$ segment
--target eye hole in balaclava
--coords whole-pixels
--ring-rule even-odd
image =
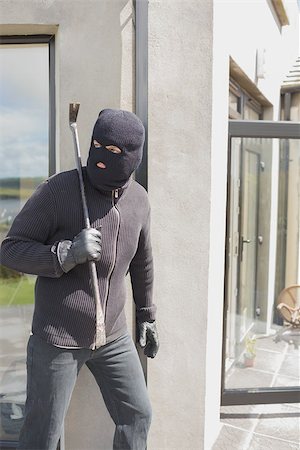
[[[135,114],[128,111],[120,110],[106,109],[101,111],[95,124],[93,131],[87,166],[87,173],[92,184],[98,189],[108,191],[122,187],[128,180],[133,172],[139,165],[142,159],[143,147],[145,136],[145,132],[144,127],[141,121]],[[98,163],[102,163],[102,165],[97,166]]]
[[[113,153],[121,153],[122,151],[119,147],[112,145],[106,145],[105,148]],[[93,140],[93,146],[94,144],[95,148],[99,148],[103,146],[98,142],[99,141]]]

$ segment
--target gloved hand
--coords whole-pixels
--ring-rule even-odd
[[[100,231],[94,228],[85,228],[75,237],[73,241],[65,240],[58,243],[57,250],[57,256],[60,264],[64,272],[68,272],[78,264],[82,264],[88,261],[98,261],[101,256],[101,240],[102,236]]]
[[[144,349],[144,353],[147,357],[154,358],[158,351],[159,347],[159,343],[158,334],[156,326],[156,321],[142,321],[144,322],[137,321],[137,329],[139,345]]]

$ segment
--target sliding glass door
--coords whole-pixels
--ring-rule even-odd
[[[300,327],[293,324],[284,305],[285,316],[281,314],[278,304],[287,301],[290,307],[297,309],[300,297],[300,189],[300,124],[291,122],[237,121],[230,121],[227,216],[225,302],[223,354],[222,404],[265,403],[300,402],[299,382],[300,378]],[[284,290],[293,285],[294,300],[288,300]],[[286,164],[281,164],[284,156]]]

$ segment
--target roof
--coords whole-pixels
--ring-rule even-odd
[[[298,56],[295,62],[284,79],[282,84],[281,87],[281,91],[285,92],[288,91],[299,90],[300,88],[300,56]]]

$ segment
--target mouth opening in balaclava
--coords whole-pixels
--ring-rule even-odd
[[[112,109],[104,109],[100,113],[94,126],[87,164],[87,171],[89,179],[94,187],[100,190],[109,191],[120,188],[127,182],[131,175],[141,162],[142,158],[145,135],[145,130],[141,121],[135,114],[128,111]],[[110,145],[118,146],[122,153],[114,153],[105,147]],[[99,168],[96,164],[100,162],[105,163],[105,168]],[[94,140],[101,144],[101,147],[95,147]]]

